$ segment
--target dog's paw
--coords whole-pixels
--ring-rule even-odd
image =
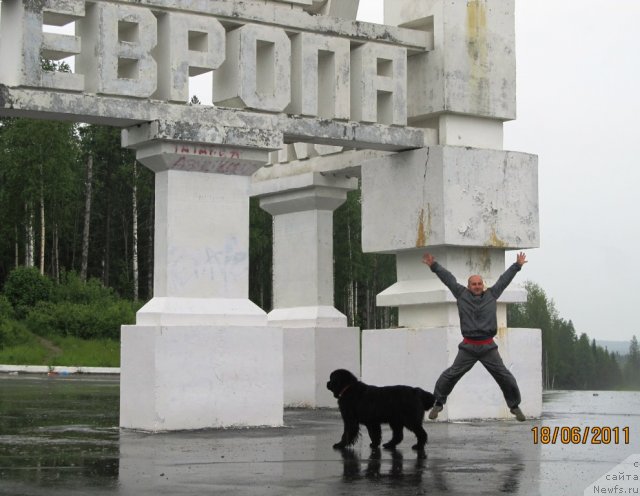
[[[424,451],[424,445],[416,444],[412,446],[412,450],[417,451]]]
[[[341,442],[340,442],[333,444],[333,449],[341,450],[346,448],[346,444]]]
[[[396,443],[388,442],[383,444],[383,448],[389,450],[395,450],[395,449],[397,445]]]

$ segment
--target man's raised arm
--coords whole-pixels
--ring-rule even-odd
[[[455,278],[450,272],[440,265],[430,253],[425,252],[422,259],[422,262],[430,267],[431,271],[435,273],[442,283],[446,285],[456,298],[466,289],[463,285],[459,284]]]
[[[524,252],[521,252],[517,254],[516,262],[509,267],[499,278],[493,286],[489,289],[497,300],[506,288],[511,282],[517,273],[527,261]]]

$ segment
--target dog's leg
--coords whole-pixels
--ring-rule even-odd
[[[401,423],[395,424],[397,423],[391,423],[390,426],[392,430],[392,439],[388,442],[383,445],[384,448],[389,449],[393,449],[402,441],[403,437],[403,426]]]
[[[359,424],[351,420],[344,422],[344,431],[341,440],[337,443],[333,445],[333,449],[342,449],[355,443],[359,436]]]
[[[370,447],[373,448],[379,448],[381,441],[381,424],[366,424],[367,429],[371,440]]]
[[[417,444],[413,445],[412,448],[417,451],[423,451],[426,444],[428,440],[428,435],[420,423],[416,426],[408,426],[408,429],[412,431],[416,435],[417,439]]]

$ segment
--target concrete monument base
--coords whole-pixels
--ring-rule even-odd
[[[347,317],[332,306],[325,305],[323,306],[304,306],[284,308],[274,308],[268,315],[268,320],[270,326],[292,327],[341,328],[347,328]]]
[[[359,352],[360,338],[360,328],[348,327],[292,327],[283,329],[284,349],[284,404],[288,407],[337,407],[336,400],[326,386],[331,371],[340,368],[346,368],[358,375],[360,370]]]
[[[283,351],[282,328],[262,326],[155,326],[134,325],[122,327],[121,342],[121,386],[120,427],[156,432],[162,431],[240,426],[283,426]]]
[[[364,330],[362,337],[362,380],[367,383],[377,385],[403,384],[421,387],[432,392],[436,381],[441,373],[452,364],[462,339],[459,327],[439,327],[435,328],[405,328],[378,330]],[[521,408],[527,417],[540,417],[542,410],[542,383],[540,359],[541,355],[541,333],[539,329],[500,329],[496,339],[502,359],[518,382],[522,398]],[[498,385],[481,364],[477,363],[460,381],[449,396],[443,412],[439,415],[438,420],[485,419],[505,419],[514,418],[507,406]]]

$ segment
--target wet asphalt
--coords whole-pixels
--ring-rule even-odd
[[[338,410],[285,410],[285,427],[191,431],[151,434],[118,429],[119,387],[118,377],[0,375],[0,495],[279,495],[405,495],[476,494],[563,495],[582,494],[586,487],[628,456],[640,452],[640,393],[608,392],[556,392],[545,395],[543,419],[525,421],[474,421],[453,423],[426,421],[429,440],[424,458],[409,448],[415,441],[409,432],[396,451],[370,450],[366,434],[353,450],[337,451],[330,446],[340,439],[341,422]],[[552,442],[541,437],[541,428],[582,428],[589,426],[629,428],[628,444],[624,434],[606,444]],[[382,439],[390,437],[389,430],[385,428]]]

